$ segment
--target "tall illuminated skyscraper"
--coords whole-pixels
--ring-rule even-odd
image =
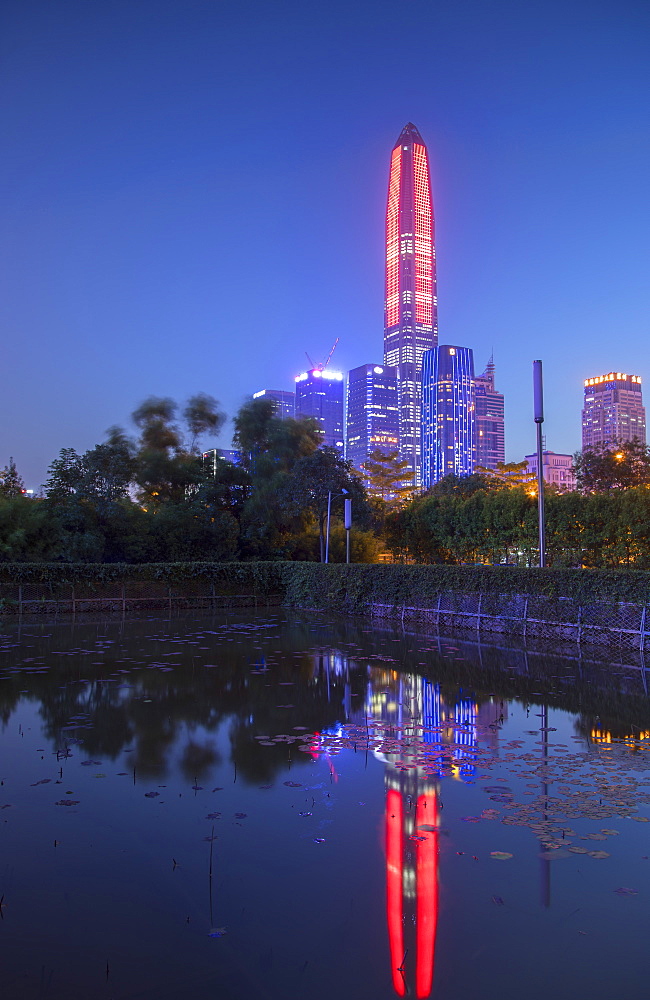
[[[504,396],[495,389],[495,366],[492,355],[483,374],[474,378],[476,417],[476,432],[477,466],[495,470],[499,462],[505,463],[504,420]]]
[[[377,451],[387,454],[398,451],[399,433],[399,396],[396,370],[385,366],[366,364],[351,370],[348,374],[346,416],[346,444],[345,457],[359,471],[371,454]]]
[[[386,263],[384,365],[398,368],[400,387],[400,454],[409,464],[416,485],[420,484],[421,373],[423,353],[437,346],[438,337],[434,221],[427,147],[415,125],[408,123],[402,131],[391,154],[386,219]]]
[[[344,447],[344,377],[341,372],[317,368],[302,373],[295,378],[296,389],[295,412],[297,417],[306,416],[314,418],[320,424],[323,434],[322,444],[338,449],[342,455]]]
[[[447,475],[468,476],[474,472],[477,452],[476,438],[475,386],[472,349],[460,346],[441,345],[424,355],[422,381],[422,484],[426,490]]]
[[[617,372],[610,373],[586,379],[584,383],[584,401],[582,413],[582,449],[592,448],[630,441],[636,438],[641,444],[646,444],[646,417],[642,399],[642,380],[640,376]]]

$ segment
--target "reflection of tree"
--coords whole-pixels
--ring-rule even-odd
[[[281,641],[288,658],[270,674],[251,675],[260,651],[252,644],[247,654],[219,644],[219,667],[207,669],[196,663],[196,653],[183,648],[168,661],[174,671],[162,671],[154,665],[174,645],[171,637],[152,642],[148,653],[142,648],[143,634],[152,627],[143,622],[131,622],[121,645],[103,651],[104,663],[94,667],[88,659],[98,657],[96,629],[82,624],[64,636],[56,632],[56,656],[48,637],[38,638],[37,626],[33,626],[28,649],[30,661],[43,659],[49,666],[45,673],[20,671],[21,659],[28,650],[19,647],[8,652],[5,677],[0,688],[0,715],[8,720],[21,696],[38,702],[44,734],[59,751],[80,739],[84,756],[115,759],[127,748],[132,750],[128,762],[142,776],[164,776],[174,746],[185,743],[178,763],[183,774],[190,780],[207,775],[219,758],[211,740],[198,733],[213,734],[226,719],[229,724],[231,758],[243,780],[256,783],[269,781],[288,764],[287,747],[260,747],[253,737],[264,733],[279,734],[295,723],[317,730],[338,720],[343,691],[333,690],[331,703],[324,703],[314,676],[313,657],[307,653],[297,656],[314,637],[307,623]],[[304,754],[296,754],[291,762],[297,766],[307,763]],[[170,628],[183,633],[183,624],[171,623]],[[119,677],[110,676],[117,669],[126,671]],[[292,682],[292,687],[278,687],[280,682]],[[129,669],[130,657],[140,662]],[[291,701],[292,710],[278,706]],[[203,627],[215,621],[206,618]]]
[[[598,718],[601,728],[618,734],[622,718],[642,730],[650,730],[650,707],[642,691],[639,670],[613,675],[608,665],[501,646],[481,645],[454,640],[455,659],[444,659],[446,640],[369,627],[363,622],[294,615],[284,627],[281,613],[267,629],[273,629],[272,643],[264,639],[263,621],[251,612],[225,619],[217,615],[197,621],[135,621],[127,623],[77,624],[68,630],[30,624],[21,642],[5,638],[0,689],[0,719],[7,721],[21,696],[39,703],[45,736],[60,750],[76,738],[82,740],[82,753],[90,757],[116,759],[125,748],[133,749],[128,761],[143,775],[163,775],[174,746],[195,743],[185,757],[184,774],[196,778],[202,756],[209,771],[211,737],[227,719],[231,758],[243,780],[265,784],[291,760],[292,767],[306,762],[305,754],[293,752],[284,744],[260,747],[254,736],[288,733],[298,723],[313,732],[323,732],[359,703],[368,665],[380,663],[398,676],[426,658],[439,685],[442,702],[456,704],[459,685],[472,691],[479,706],[491,696],[536,700],[535,691],[551,690],[550,703],[580,713],[588,733]],[[277,661],[271,672],[257,673],[270,646]],[[235,629],[262,627],[262,633],[251,632],[249,640]],[[346,664],[347,677],[337,674],[336,661]],[[218,658],[218,667],[206,668],[203,664]],[[155,664],[169,664],[174,670],[160,670]],[[199,643],[210,648],[202,654],[196,650]],[[470,759],[459,760],[459,768],[471,764]],[[280,682],[294,682],[292,687],[278,686]]]

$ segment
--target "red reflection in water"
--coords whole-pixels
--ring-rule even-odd
[[[405,980],[400,970],[404,954],[403,911],[403,899],[402,895],[403,881],[402,859],[403,855],[403,832],[402,828],[403,812],[401,795],[396,789],[388,789],[386,800],[386,867],[387,889],[387,918],[390,948],[391,968],[394,988],[399,997],[405,994]]]
[[[405,881],[415,883],[414,899],[406,899],[407,904],[414,909],[415,923],[415,993],[418,999],[429,997],[432,988],[438,915],[438,836],[437,831],[421,827],[437,827],[437,798],[434,791],[417,795],[416,822],[412,822],[413,812],[405,810],[404,792],[390,787],[386,794],[386,860],[387,916],[391,971],[394,990],[400,998],[407,993],[405,930]],[[415,851],[415,864],[410,876],[405,861],[405,847],[412,843]],[[409,823],[413,826],[413,837],[407,837]]]
[[[417,834],[425,838],[417,842],[417,869],[416,936],[417,940],[416,993],[417,998],[428,997],[432,989],[435,943],[438,914],[437,845],[437,832],[416,830]],[[437,825],[437,802],[434,794],[419,795],[417,806],[418,825]]]

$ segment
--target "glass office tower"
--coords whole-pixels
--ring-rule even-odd
[[[473,473],[476,463],[476,433],[473,352],[470,348],[448,345],[442,345],[425,353],[423,360],[422,383],[422,485],[426,490],[447,475],[465,476]]]
[[[323,445],[334,447],[342,454],[344,447],[344,380],[341,372],[318,368],[300,374],[295,378],[296,390],[295,412],[297,417],[305,416],[312,417],[318,421],[323,432]]]

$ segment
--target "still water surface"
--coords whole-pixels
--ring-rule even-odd
[[[396,996],[444,998],[607,998],[646,993],[646,932],[650,915],[650,713],[643,670],[614,663],[590,663],[443,638],[405,634],[320,616],[252,611],[229,616],[21,625],[3,622],[0,637],[0,942],[3,998],[39,998],[279,1000],[387,1000]]]

